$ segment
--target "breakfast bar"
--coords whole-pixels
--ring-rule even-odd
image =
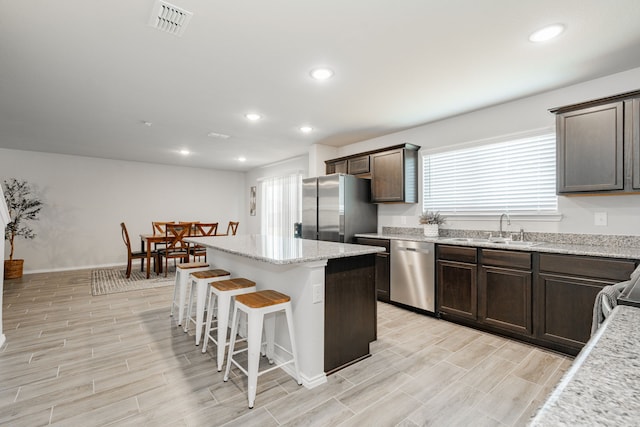
[[[195,237],[184,240],[207,247],[207,261],[213,266],[229,271],[232,277],[244,277],[254,281],[258,290],[272,289],[291,296],[300,372],[304,387],[311,388],[326,382],[326,375],[369,356],[369,343],[376,340],[375,253],[382,252],[385,248],[314,240],[258,235]],[[287,328],[277,325],[276,343],[290,350]],[[292,366],[288,364],[284,369],[291,374]],[[285,356],[276,352],[275,359]]]

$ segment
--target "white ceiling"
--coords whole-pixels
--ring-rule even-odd
[[[241,171],[305,153],[313,143],[341,146],[492,105],[640,66],[640,1],[636,0],[247,0],[169,0],[194,14],[182,38],[164,33],[147,25],[155,0],[0,0],[0,147],[16,149]],[[557,22],[566,24],[567,32],[548,44],[535,45],[528,41],[529,34],[540,27]],[[308,72],[320,64],[334,68],[335,77],[325,82],[312,81]],[[259,111],[265,118],[252,124],[243,117],[247,111]],[[232,136],[224,141],[206,136],[212,131]],[[306,123],[316,130],[304,136],[297,129]],[[189,157],[176,154],[182,147],[193,151]],[[236,160],[241,156],[248,158],[244,164]]]

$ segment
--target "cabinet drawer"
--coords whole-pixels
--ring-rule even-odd
[[[347,160],[347,166],[348,174],[356,175],[361,174],[370,173],[370,156],[363,156],[355,158]]]
[[[530,270],[532,265],[531,262],[531,253],[526,252],[522,252],[487,249],[481,249],[481,263],[484,265],[513,268]]]
[[[546,272],[561,273],[576,276],[609,279],[611,280],[622,281],[628,280],[635,267],[635,261],[580,256],[544,254],[540,254],[540,272]]]
[[[455,246],[441,245],[437,245],[437,249],[438,259],[462,262],[469,263],[477,263],[477,248]]]

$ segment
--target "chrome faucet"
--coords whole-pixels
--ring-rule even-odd
[[[506,216],[507,220],[507,225],[511,225],[510,217],[508,213],[504,213],[500,215],[499,230],[499,235],[502,239],[503,235],[503,227],[502,222],[504,217]]]

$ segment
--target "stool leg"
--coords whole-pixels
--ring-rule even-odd
[[[186,318],[184,324],[184,333],[188,332],[189,324],[191,316],[192,310],[193,299],[194,291],[195,280],[191,280],[191,288],[190,292],[188,305],[187,309]]]
[[[226,292],[222,292],[219,296],[217,319],[217,366],[218,372],[222,371],[226,342],[231,302],[231,296]],[[231,335],[230,340],[235,340],[235,335]]]
[[[174,285],[174,290],[172,302],[171,306],[170,317],[173,317],[174,313],[174,305],[176,304],[176,300],[179,292],[178,286],[179,288],[179,279],[180,271],[177,271],[176,273]],[[178,324],[179,326],[180,324],[180,320]]]
[[[266,344],[266,355],[270,364],[274,364],[274,351],[275,331],[276,313],[270,313],[265,315],[264,322],[264,328]]]
[[[229,375],[232,362],[233,355],[235,344],[235,339],[231,339],[229,344],[229,348],[227,358],[227,364],[223,378],[223,382],[227,382]],[[231,335],[233,338],[237,334],[239,318],[238,320],[238,309],[239,308],[235,307],[233,312],[233,316],[231,330]]]
[[[199,280],[197,283],[196,318],[196,325],[195,336],[196,346],[198,346],[201,340],[204,317],[205,306],[207,294],[206,293],[208,284],[203,280]]]
[[[209,303],[207,311],[207,316],[205,332],[204,337],[204,341],[202,351],[202,353],[206,353],[207,343],[208,343],[211,330],[211,324],[213,319],[214,305],[216,301],[216,296],[212,289],[210,289],[209,294]],[[218,369],[219,372],[222,369]]]
[[[293,321],[291,305],[292,304],[288,303],[285,308],[285,312],[287,321],[290,340],[292,347],[292,351],[294,362],[294,364],[296,375],[297,384],[302,385],[299,369],[299,365],[297,351],[297,347],[295,339],[295,333],[293,327]]]
[[[257,313],[252,309],[248,314],[248,332],[247,336],[248,358],[248,364],[247,368],[248,376],[248,399],[249,407],[253,409],[257,390],[257,383],[259,363],[263,321],[263,313]]]
[[[184,318],[184,309],[186,300],[186,296],[190,273],[185,271],[181,273],[179,285],[180,286],[179,301],[179,309],[178,307],[179,314],[178,325],[182,325]]]

